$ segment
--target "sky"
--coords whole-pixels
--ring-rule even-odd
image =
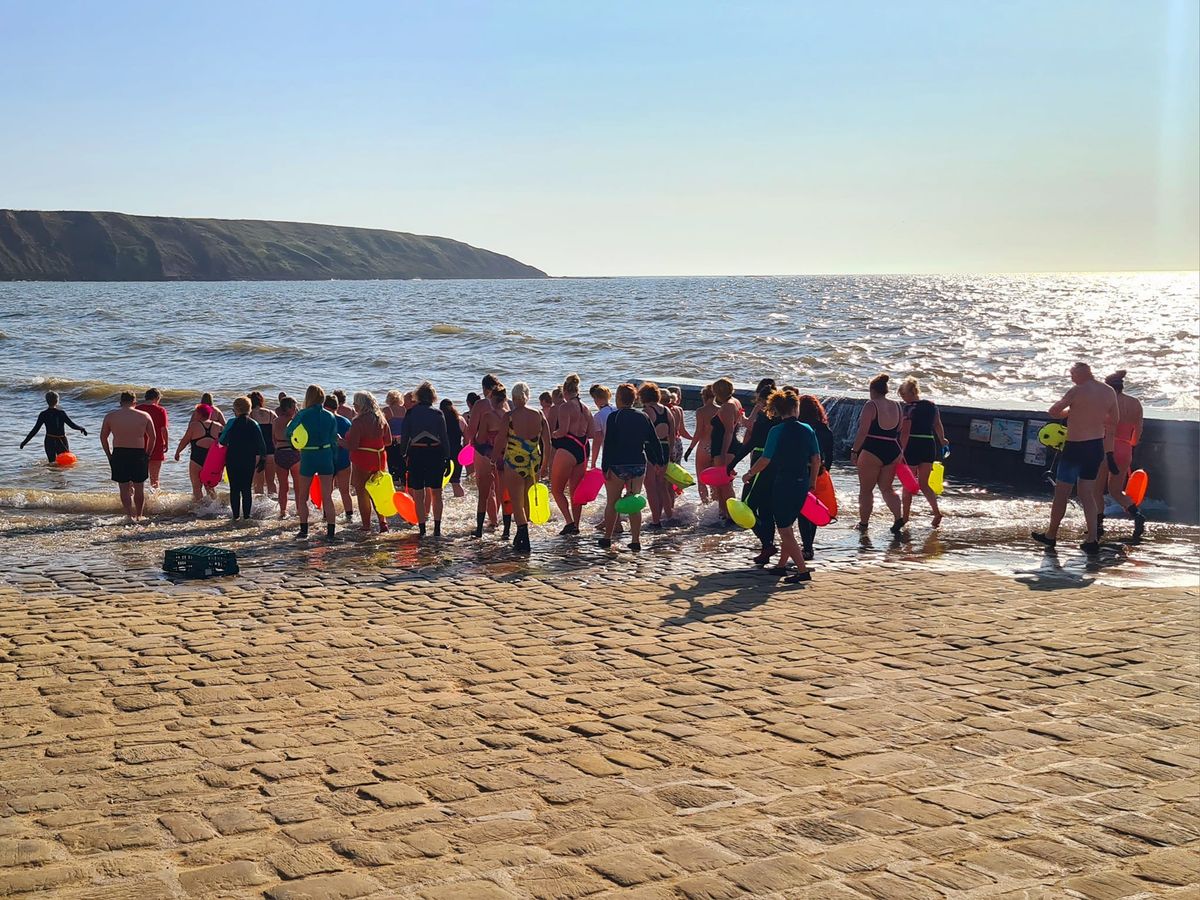
[[[791,0],[787,2],[659,0],[285,2],[0,0],[0,208],[111,210],[142,214],[307,221],[443,235],[503,253],[563,276],[1135,270],[1200,268],[1200,29],[1197,0]]]

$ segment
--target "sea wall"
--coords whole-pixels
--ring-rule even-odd
[[[945,463],[947,478],[1010,486],[1025,491],[1050,490],[1051,479],[1048,475],[1056,456],[1037,442],[1036,434],[1044,424],[1054,420],[1037,404],[1014,402],[999,406],[959,403],[931,396],[938,403],[951,453]],[[1200,523],[1200,412],[1146,408],[1142,440],[1134,450],[1134,468],[1144,468],[1150,476],[1147,499],[1166,508],[1165,519],[1189,523]],[[834,433],[838,458],[847,459],[865,397],[837,396],[821,389],[801,389],[822,398]],[[653,378],[660,385],[681,387],[685,409],[699,408],[702,382],[667,378]],[[748,406],[753,401],[753,385],[737,384],[736,395]]]

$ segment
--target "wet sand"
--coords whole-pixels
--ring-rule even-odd
[[[253,897],[427,898],[1118,896],[1189,893],[1200,875],[1196,588],[1116,586],[1070,576],[1003,577],[982,570],[906,562],[901,548],[827,552],[812,586],[786,587],[745,566],[745,533],[667,531],[642,555],[570,549],[545,535],[528,561],[495,542],[453,538],[426,549],[405,532],[384,539],[295,542],[293,521],[232,528],[219,519],[114,527],[85,516],[3,516],[0,536],[0,896],[27,893],[66,898]],[[165,548],[200,542],[236,548],[242,576],[174,584],[158,571]]]

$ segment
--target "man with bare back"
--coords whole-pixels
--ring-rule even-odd
[[[152,419],[147,413],[134,408],[135,397],[133,393],[126,391],[121,393],[119,407],[105,416],[100,435],[101,444],[109,461],[112,481],[118,483],[126,524],[141,521],[144,504],[144,484],[148,477],[150,454],[156,443],[156,431]]]
[[[1113,452],[1113,435],[1120,416],[1116,392],[1113,388],[1095,378],[1088,363],[1078,362],[1069,370],[1074,386],[1048,412],[1054,418],[1067,418],[1067,440],[1057,465],[1055,490],[1048,527],[1045,532],[1032,532],[1033,539],[1051,548],[1055,546],[1059,527],[1073,489],[1078,487],[1078,497],[1084,511],[1087,528],[1086,540],[1080,547],[1090,556],[1099,552],[1097,526],[1098,505],[1095,484],[1104,465],[1113,473],[1118,471]]]

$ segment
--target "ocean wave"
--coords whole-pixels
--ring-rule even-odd
[[[443,323],[438,323],[430,327],[430,333],[445,335],[455,335],[464,333],[466,329],[462,327],[451,324]]]
[[[144,384],[114,383],[101,380],[74,379],[50,377],[44,377],[13,383],[0,383],[3,387],[44,392],[53,390],[67,397],[87,402],[94,402],[117,398],[122,391],[131,391],[140,399],[149,385]],[[197,399],[203,391],[198,389],[160,388],[165,402],[177,402]]]
[[[225,345],[223,349],[231,352],[267,355],[302,357],[307,356],[306,352],[298,348],[278,345],[273,345],[254,341],[236,340]]]
[[[122,512],[121,502],[116,489],[103,493],[93,492],[59,491],[19,488],[0,488],[0,508],[23,510],[99,514],[118,514]],[[192,508],[192,496],[187,493],[170,493],[162,491],[156,493],[147,493],[146,512],[154,514],[183,514]],[[222,505],[223,512],[228,510]]]

